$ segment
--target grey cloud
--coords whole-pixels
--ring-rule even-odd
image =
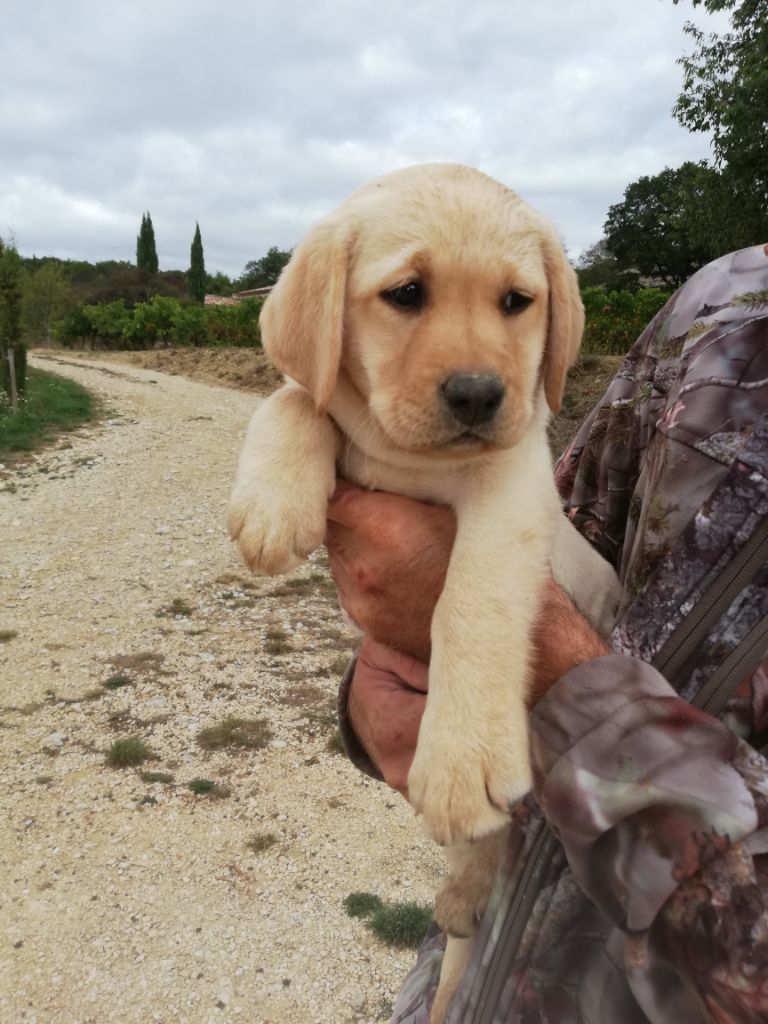
[[[446,0],[436,3],[336,0],[211,3],[207,0],[136,0],[130,5],[106,5],[88,0],[47,7],[44,19],[33,5],[11,1],[0,50],[0,234],[14,230],[22,250],[90,258],[132,258],[141,211],[151,209],[163,266],[186,266],[195,219],[201,223],[207,264],[234,273],[273,244],[294,245],[309,224],[364,179],[408,163],[437,159],[471,163],[503,179],[554,219],[573,252],[598,239],[608,206],[632,179],[707,153],[706,141],[684,134],[668,115],[681,81],[674,62],[687,45],[680,28],[686,12],[668,2],[639,6],[632,0],[564,0],[535,6],[518,0]]]

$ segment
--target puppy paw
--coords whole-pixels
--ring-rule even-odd
[[[463,890],[457,879],[450,877],[443,884],[435,897],[434,918],[445,933],[453,937],[469,938],[474,935],[486,904],[478,905],[471,895]]]
[[[230,536],[237,541],[242,558],[255,574],[276,575],[289,571],[307,558],[309,554],[322,544],[326,526],[326,505],[324,501],[314,505],[300,500],[292,504],[278,500],[266,490],[234,499],[230,505],[227,518]]]
[[[477,840],[504,827],[508,822],[509,809],[531,788],[531,775],[527,742],[521,741],[515,748],[507,742],[469,746],[454,735],[436,736],[422,724],[415,757],[408,778],[409,800],[418,813],[422,814],[427,831],[438,844],[447,845]]]
[[[459,938],[470,938],[474,936],[481,918],[486,908],[501,857],[508,844],[508,828],[485,837],[476,842],[448,848],[446,852],[449,868],[435,899],[434,916],[440,926],[448,935]]]

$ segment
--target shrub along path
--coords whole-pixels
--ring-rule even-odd
[[[114,363],[32,360],[93,390],[106,407],[105,417],[0,477],[0,788],[3,972],[0,1020],[43,1024],[133,1022],[372,1022],[382,1019],[413,954],[389,949],[343,909],[343,898],[357,890],[394,900],[431,901],[440,861],[401,799],[358,774],[333,749],[333,705],[338,675],[355,642],[339,615],[322,554],[285,580],[255,580],[241,568],[223,528],[224,509],[242,433],[255,400],[252,395]]]

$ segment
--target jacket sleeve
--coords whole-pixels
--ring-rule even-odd
[[[655,670],[632,658],[612,655],[577,667],[556,683],[531,713],[531,731],[536,797],[564,849],[581,890],[625,933],[625,957],[628,981],[649,1019],[661,1016],[655,1001],[669,995],[669,987],[659,983],[659,971],[676,971],[705,999],[714,1020],[746,1022],[768,1020],[768,763],[723,724],[682,700]]]

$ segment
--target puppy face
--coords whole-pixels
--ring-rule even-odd
[[[449,165],[430,165],[390,174],[355,193],[300,246],[264,309],[262,321],[266,347],[279,367],[313,391],[319,408],[330,399],[338,366],[343,366],[385,434],[401,449],[450,454],[480,452],[513,445],[529,426],[544,385],[550,406],[558,405],[567,366],[575,355],[581,332],[581,308],[574,276],[549,225],[515,195],[480,172]],[[303,344],[299,310],[311,309],[310,322],[303,330],[311,341]]]
[[[347,287],[344,366],[385,433],[397,446],[410,450],[469,451],[512,446],[530,423],[539,387],[548,323],[548,281],[539,239],[523,204],[512,197],[489,203],[487,192],[471,181],[425,202],[413,202],[413,197],[378,193],[370,197],[359,226]]]

